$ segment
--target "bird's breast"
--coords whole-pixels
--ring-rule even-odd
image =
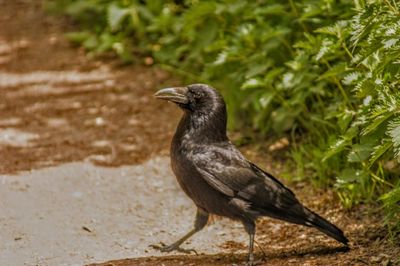
[[[193,201],[197,206],[211,213],[226,216],[224,212],[228,203],[228,199],[221,193],[213,188],[203,179],[201,174],[196,168],[191,158],[192,147],[188,147],[179,143],[182,145],[171,146],[171,166],[179,184],[183,190]],[[214,203],[219,202],[219,205]]]
[[[199,178],[198,173],[192,161],[189,156],[189,151],[187,147],[183,145],[172,145],[171,150],[171,166],[174,173],[180,185],[187,195],[192,198],[195,196],[196,192],[195,188],[197,183],[200,181]]]

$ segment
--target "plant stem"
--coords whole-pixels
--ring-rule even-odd
[[[398,14],[399,13],[397,9],[391,5],[391,4],[388,0],[384,0],[384,1],[389,8],[395,13]]]

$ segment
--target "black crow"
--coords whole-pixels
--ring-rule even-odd
[[[249,251],[248,264],[252,265],[254,261],[253,248],[255,229],[255,222],[258,217],[267,216],[293,223],[308,226],[312,226],[347,246],[348,240],[341,230],[334,225],[302,205],[291,190],[285,187],[280,181],[245,158],[241,153],[229,140],[226,134],[227,115],[225,103],[221,95],[213,88],[204,84],[195,84],[185,87],[166,88],[158,91],[154,97],[176,103],[184,112],[183,116],[179,123],[171,144],[171,162],[172,168],[181,187],[197,206],[197,212],[193,229],[179,240],[170,245],[152,246],[164,252],[169,252],[174,250],[185,251],[179,246],[194,234],[204,228],[207,223],[210,214],[227,217],[242,222],[246,231],[249,235]]]

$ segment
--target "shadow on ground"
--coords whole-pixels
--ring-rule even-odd
[[[237,265],[246,261],[247,257],[247,253],[230,253],[232,254],[198,255],[178,255],[172,256],[156,257],[111,261],[100,264],[88,264],[91,266],[113,266],[148,265],[186,265]],[[265,265],[283,265],[281,260],[296,260],[297,262],[304,257],[332,255],[342,253],[347,251],[347,249],[339,247],[317,247],[315,248],[308,248],[296,251],[280,250],[276,252],[256,252],[255,257],[258,264]]]

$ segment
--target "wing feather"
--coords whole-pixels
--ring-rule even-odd
[[[264,208],[268,207],[282,209],[298,203],[298,201],[293,193],[274,177],[253,164],[247,161],[237,149],[231,145],[220,146],[214,145],[212,146],[206,146],[198,147],[192,158],[195,166],[207,183],[215,189],[229,197],[235,197],[250,201],[252,205]]]

